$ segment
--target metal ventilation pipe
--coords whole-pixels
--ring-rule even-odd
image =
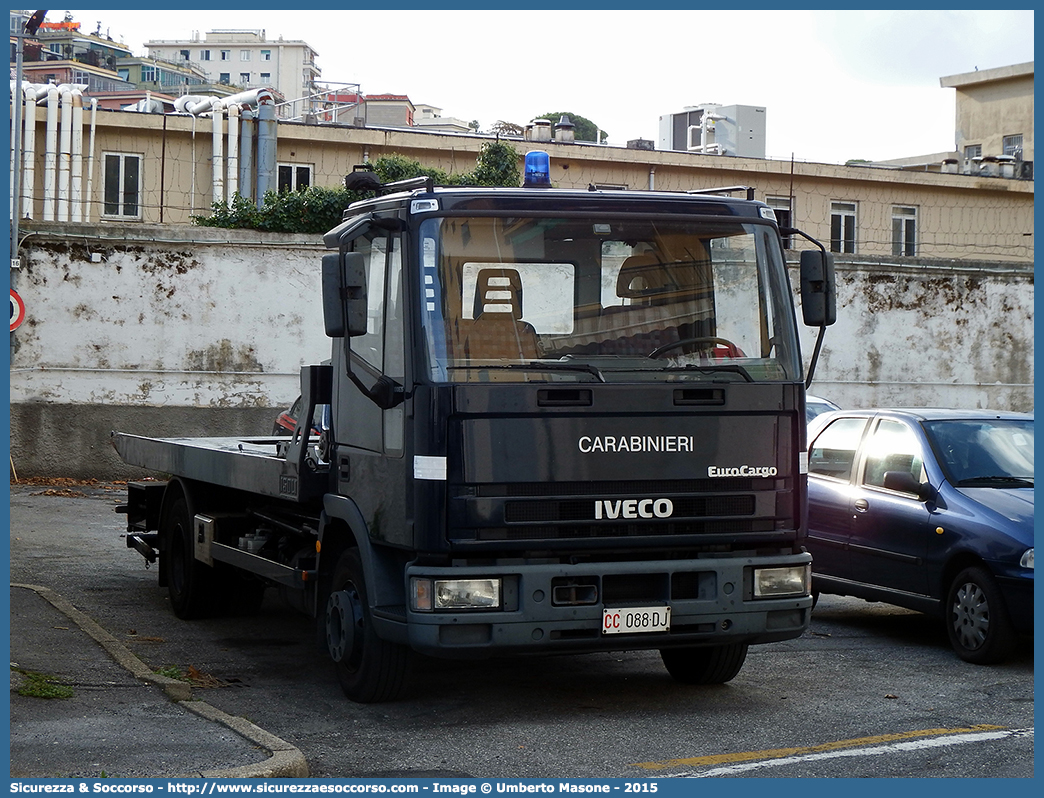
[[[91,98],[91,115],[90,128],[89,147],[87,159],[87,180],[86,195],[88,198],[92,197],[93,176],[95,157],[95,139],[97,108],[98,104],[97,98]],[[86,220],[90,221],[90,209],[89,205],[86,214]]]
[[[239,188],[241,196],[249,199],[253,198],[254,159],[253,152],[254,128],[254,112],[248,107],[243,107],[242,114],[241,133],[240,137],[241,147],[239,169]]]
[[[58,169],[57,214],[57,221],[69,221],[69,196],[71,160],[72,118],[72,99],[73,95],[71,89],[66,88],[61,91],[61,109]]]
[[[258,113],[257,185],[256,202],[258,207],[262,207],[265,192],[269,190],[278,191],[277,173],[277,130],[276,113],[274,105],[270,103],[259,105]]]
[[[223,131],[223,103],[219,100],[215,100],[211,105],[212,117],[212,159],[213,179],[212,202],[220,202],[224,200],[224,187],[223,176],[224,168],[222,135]]]
[[[57,174],[58,116],[59,95],[57,87],[51,86],[47,92],[47,108],[45,150],[44,177],[43,218],[46,221],[55,221],[55,199]]]
[[[238,189],[238,182],[239,124],[240,107],[236,104],[231,104],[228,109],[228,146],[227,169],[227,196],[230,203]]]
[[[19,204],[16,208],[16,212],[22,217],[32,217],[34,213],[33,202],[35,187],[35,143],[36,121],[36,107],[37,87],[27,86],[24,91],[25,105],[23,146],[23,157],[22,192]]]
[[[82,181],[83,171],[82,157],[83,143],[83,100],[81,92],[75,91],[72,97],[72,116],[71,169],[70,192],[69,198],[70,204],[70,217],[72,222],[79,222],[83,220],[83,213],[82,204],[83,198],[82,191],[83,185]]]

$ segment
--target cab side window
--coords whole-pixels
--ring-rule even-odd
[[[809,450],[809,474],[848,481],[851,477],[856,454],[866,423],[866,418],[840,418],[830,423],[814,441]]]
[[[926,478],[919,444],[912,430],[904,424],[886,419],[881,419],[867,441],[866,449],[867,453],[863,473],[863,485],[884,488],[884,474],[889,471],[909,472],[917,483],[924,482]]]

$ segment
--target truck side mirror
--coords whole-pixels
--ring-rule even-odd
[[[325,328],[327,336],[332,338],[358,336],[366,333],[366,309],[365,254],[356,252],[327,253],[322,259],[322,298]]]
[[[804,325],[815,327],[831,326],[836,320],[836,303],[834,262],[832,254],[819,249],[802,251],[800,261],[800,292]]]

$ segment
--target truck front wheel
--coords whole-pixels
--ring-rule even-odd
[[[161,536],[165,545],[164,554],[167,558],[167,585],[172,608],[176,616],[183,619],[201,618],[213,609],[213,570],[195,559],[192,529],[192,520],[186,499],[182,496],[173,502],[161,520]]]
[[[660,653],[663,662],[670,675],[679,682],[698,685],[721,684],[732,680],[739,672],[744,664],[748,648],[748,644],[727,644],[715,646],[662,649]]]
[[[326,605],[325,624],[327,648],[336,666],[338,680],[347,698],[360,703],[375,703],[393,700],[400,696],[407,683],[410,655],[409,647],[381,640],[374,629],[368,605],[362,565],[358,550],[353,548],[346,551],[340,556],[334,571],[332,589]]]

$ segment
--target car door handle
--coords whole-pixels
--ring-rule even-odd
[[[869,504],[867,500],[861,498],[854,501],[854,505],[855,509],[860,512],[866,512],[869,508]]]

